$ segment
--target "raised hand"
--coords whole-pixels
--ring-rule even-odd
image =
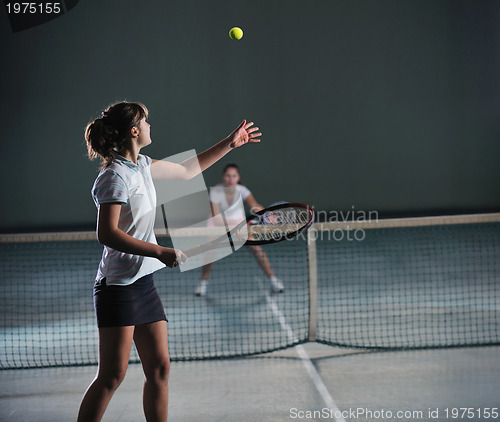
[[[259,138],[263,134],[260,132],[256,132],[260,129],[257,127],[251,127],[255,124],[252,122],[247,123],[245,119],[227,138],[230,143],[230,148],[237,148],[247,143],[256,143],[261,142]]]

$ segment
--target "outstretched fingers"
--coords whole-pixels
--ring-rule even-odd
[[[258,139],[262,134],[261,132],[255,133],[255,132],[259,131],[259,127],[250,127],[255,123],[251,122],[249,124],[245,125],[245,128],[247,132],[249,142],[260,142],[260,139]]]
[[[248,141],[251,142],[260,142],[260,141],[259,137],[262,136],[262,133],[258,132],[259,133],[249,133],[248,137]]]

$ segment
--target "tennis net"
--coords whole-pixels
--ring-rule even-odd
[[[273,351],[309,341],[348,347],[394,349],[450,347],[500,344],[500,214],[323,223],[315,223],[308,232],[295,239],[254,249],[244,248],[214,264],[205,297],[196,297],[193,293],[201,278],[200,269],[180,273],[178,269],[165,269],[155,273],[155,283],[162,298],[169,324],[169,346],[171,358],[177,360],[236,357]],[[95,232],[9,235],[0,235],[0,369],[95,364],[97,360],[97,332],[93,308],[92,287],[102,249],[95,238]],[[285,292],[272,294],[270,283],[256,262],[261,250],[265,253],[275,274],[283,281]],[[169,245],[169,237],[158,232],[159,243]],[[131,355],[131,362],[139,361],[135,348]]]

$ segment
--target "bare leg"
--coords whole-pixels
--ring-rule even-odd
[[[272,269],[268,258],[261,246],[255,245],[257,246],[251,246],[250,248],[253,255],[257,261],[260,267],[264,272],[269,279],[273,277],[274,277],[274,273]]]
[[[214,263],[210,263],[202,266],[201,275],[201,281],[199,285],[195,288],[195,292],[194,292],[196,296],[205,296],[206,294],[207,287],[208,283],[208,279],[210,275],[213,264]]]
[[[201,276],[202,280],[208,281],[208,279],[210,276],[211,270],[213,266],[213,263],[208,263],[210,264],[203,265],[201,271]]]
[[[134,341],[141,360],[145,377],[143,395],[143,404],[145,416],[147,422],[166,422],[168,411],[168,380],[170,365],[168,347],[167,326],[166,321],[159,321],[153,323],[140,325],[136,327]]]
[[[84,396],[81,404],[77,421],[80,422],[95,422],[100,421],[113,394],[124,379],[128,365],[134,330],[134,326],[122,327],[99,328],[99,365],[97,375],[87,390]]]

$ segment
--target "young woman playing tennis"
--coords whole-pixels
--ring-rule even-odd
[[[239,183],[240,179],[239,167],[235,163],[230,163],[223,168],[222,183],[211,189],[210,194],[210,199],[213,215],[218,216],[222,210],[225,214],[225,218],[236,221],[240,221],[245,219],[245,214],[239,214],[240,209],[236,207],[232,207],[236,202],[240,196],[249,206],[252,212],[257,212],[265,208],[257,202],[249,189]],[[282,283],[275,275],[272,269],[268,258],[261,246],[253,245],[250,249],[257,262],[269,280],[272,293],[280,293],[284,291],[284,287]],[[195,288],[195,296],[205,296],[213,263],[202,266],[201,277],[201,283]]]
[[[187,258],[181,251],[158,246],[153,230],[155,218],[156,198],[151,174],[164,178],[179,179],[189,179],[212,165],[232,150],[247,143],[260,142],[258,128],[244,121],[229,136],[191,160],[178,164],[154,160],[140,153],[141,149],[151,143],[150,126],[147,122],[148,111],[144,105],[139,103],[121,102],[110,106],[102,115],[87,126],[85,135],[90,159],[102,157],[103,166],[93,186],[92,195],[98,209],[97,236],[104,249],[94,285],[94,298],[99,334],[99,363],[97,375],[85,393],[79,411],[78,422],[100,421],[113,394],[123,380],[127,369],[132,342],[135,343],[145,373],[143,400],[144,413],[148,422],[162,422],[167,421],[169,360],[166,319],[162,304],[153,282],[153,272],[166,266],[175,267]]]

